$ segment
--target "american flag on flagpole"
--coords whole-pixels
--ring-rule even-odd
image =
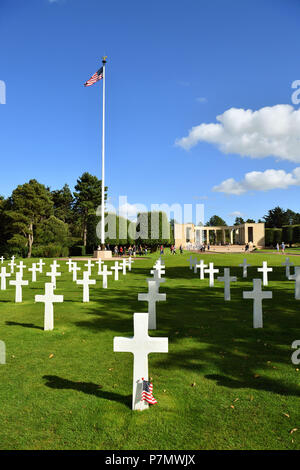
[[[142,378],[143,382],[142,399],[143,401],[147,401],[150,404],[157,404],[157,403],[156,399],[152,396],[153,387],[152,383],[143,379]]]
[[[100,80],[103,79],[103,67],[101,67],[84,85],[85,86],[90,86]]]

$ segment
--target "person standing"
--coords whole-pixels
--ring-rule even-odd
[[[282,252],[283,255],[285,251],[285,244],[286,243],[282,242],[281,246]]]

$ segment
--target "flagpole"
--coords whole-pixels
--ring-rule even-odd
[[[103,101],[102,124],[102,188],[102,192],[101,196],[102,200],[101,209],[101,250],[105,250],[105,233],[104,212],[105,202],[104,198],[105,182],[105,71],[106,57],[102,57],[103,71],[103,96],[102,103]]]

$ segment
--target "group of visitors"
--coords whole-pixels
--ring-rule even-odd
[[[128,247],[120,245],[115,245],[113,252],[115,256],[124,256],[128,253],[129,256],[134,256],[135,258],[137,254],[140,256],[144,255],[146,256],[148,252],[148,250],[147,246],[138,245],[131,245],[127,248]]]
[[[285,244],[283,241],[281,244],[281,251],[283,255],[285,252]],[[279,243],[277,243],[276,247],[278,254],[280,250],[280,246]]]

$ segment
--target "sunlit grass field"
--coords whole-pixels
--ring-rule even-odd
[[[34,295],[44,293],[44,283],[50,281],[45,275],[52,260],[47,260],[42,274],[37,274],[37,282],[23,288],[23,304],[14,304],[14,286],[0,292],[0,339],[6,343],[6,365],[0,365],[0,449],[102,449],[106,450],[145,449],[153,450],[222,449],[300,449],[300,367],[291,363],[292,341],[300,339],[300,302],[294,299],[294,282],[285,279],[285,268],[281,266],[286,256],[274,254],[248,254],[248,279],[242,279],[242,268],[238,267],[245,256],[238,254],[197,254],[198,258],[214,262],[222,276],[224,267],[231,267],[231,275],[238,276],[238,281],[232,284],[230,302],[224,302],[223,284],[217,281],[212,288],[189,269],[188,254],[165,255],[166,281],[159,289],[167,294],[167,301],[157,304],[157,329],[149,335],[169,337],[169,353],[149,355],[149,370],[158,404],[143,412],[131,411],[133,355],[126,353],[113,353],[113,336],[133,336],[133,313],[147,311],[147,303],[138,301],[138,293],[147,291],[146,279],[158,255],[136,260],[131,271],[117,281],[109,277],[107,290],[102,289],[102,280],[93,267],[93,277],[98,282],[90,288],[90,303],[82,303],[82,286],[75,285],[64,261],[59,261],[62,276],[57,279],[56,294],[64,294],[64,304],[54,304],[54,331],[43,331],[43,304],[34,302]],[[264,329],[252,329],[252,301],[242,299],[242,290],[252,290],[252,279],[262,276],[256,270],[265,259],[273,269],[266,290],[273,290],[273,299],[263,301]],[[288,256],[296,265],[300,265],[300,257]],[[25,269],[24,279],[31,280],[31,274]],[[36,260],[24,260],[28,268]],[[78,266],[83,267],[85,261],[80,261]]]

